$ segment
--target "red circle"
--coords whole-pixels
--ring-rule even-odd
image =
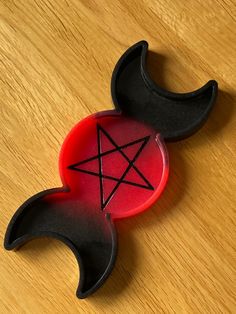
[[[119,218],[131,216],[141,212],[148,208],[157,200],[164,188],[167,181],[169,171],[168,156],[166,148],[159,134],[148,126],[135,120],[126,117],[115,111],[106,111],[89,116],[77,124],[70,132],[65,140],[61,150],[59,164],[61,177],[64,185],[70,188],[71,197],[76,199],[87,208],[91,208],[111,213],[112,218]]]

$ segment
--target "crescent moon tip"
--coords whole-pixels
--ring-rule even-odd
[[[216,88],[217,90],[218,86],[218,82],[215,80],[209,80],[206,84],[207,88],[208,87]]]

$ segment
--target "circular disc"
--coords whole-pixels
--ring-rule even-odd
[[[69,187],[72,197],[79,199],[81,203],[95,210],[100,210],[111,214],[113,218],[120,218],[134,215],[148,208],[152,203],[156,201],[165,186],[168,176],[168,157],[166,148],[159,134],[149,127],[137,121],[131,119],[115,111],[106,111],[87,117],[75,126],[68,135],[62,147],[60,158],[60,171],[61,177],[65,186]]]

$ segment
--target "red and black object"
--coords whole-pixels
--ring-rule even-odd
[[[80,266],[80,280],[77,292],[78,298],[84,298],[91,294],[102,285],[114,267],[117,251],[117,240],[114,220],[135,215],[149,208],[158,198],[166,185],[169,169],[168,155],[164,140],[173,141],[180,140],[189,136],[198,130],[206,120],[214,104],[217,94],[217,82],[212,80],[198,90],[184,94],[172,93],[162,89],[153,82],[146,69],[147,42],[141,41],[129,48],[119,60],[113,72],[111,86],[112,98],[116,109],[97,113],[86,118],[77,124],[68,135],[61,149],[59,164],[61,179],[63,184],[62,188],[46,190],[37,194],[26,201],[15,213],[8,226],[5,237],[4,245],[7,250],[15,249],[32,239],[39,237],[52,237],[62,241],[71,248]]]

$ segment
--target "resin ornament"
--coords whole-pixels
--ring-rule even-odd
[[[164,140],[175,141],[189,136],[199,129],[206,120],[216,98],[217,92],[217,81],[210,81],[204,86],[196,91],[184,94],[171,93],[159,87],[152,81],[147,72],[146,67],[147,42],[141,41],[128,49],[118,62],[113,72],[111,86],[112,97],[116,110],[100,112],[92,115],[79,122],[71,131],[65,140],[60,153],[59,166],[63,187],[40,192],[29,199],[17,210],[7,228],[4,245],[7,250],[12,250],[35,238],[42,237],[52,237],[62,241],[71,248],[79,264],[80,270],[80,279],[76,295],[80,298],[85,298],[101,286],[113,269],[117,251],[117,240],[114,220],[135,215],[147,209],[158,199],[166,184],[169,170],[168,155]]]

